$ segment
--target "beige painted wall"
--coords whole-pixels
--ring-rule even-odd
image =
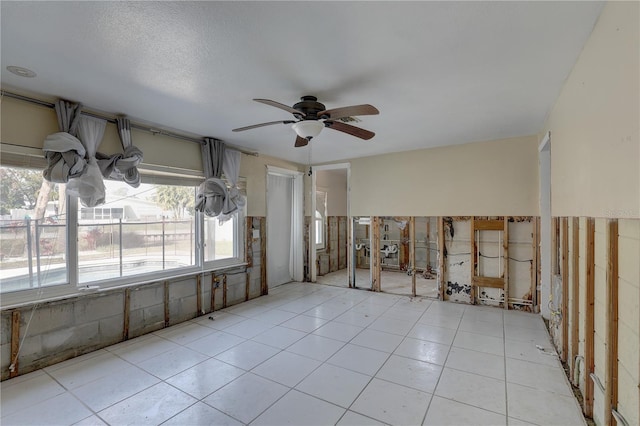
[[[609,2],[605,6],[591,36],[588,40],[562,90],[545,127],[551,134],[552,192],[552,216],[580,216],[634,218],[640,218],[640,70],[639,66],[640,46],[640,2]]]
[[[508,139],[381,155],[350,160],[351,166],[351,215],[376,215],[383,216],[404,215],[423,216],[454,215],[538,215],[538,183],[537,136]]]
[[[58,131],[56,115],[53,109],[5,97],[1,101],[0,141],[4,144],[11,144],[40,150],[47,135]],[[162,166],[202,175],[201,153],[199,144],[159,135],[154,136],[148,132],[132,129],[132,140],[144,152],[144,165]],[[247,214],[251,216],[264,216],[266,212],[266,166],[270,165],[293,170],[302,170],[302,166],[294,163],[265,156],[254,156],[242,155],[240,175],[247,179]],[[122,152],[115,125],[108,124],[103,141],[98,150],[108,154]]]

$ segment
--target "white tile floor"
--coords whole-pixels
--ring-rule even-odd
[[[262,425],[504,425],[508,424],[585,425],[583,418],[557,357],[537,350],[536,344],[550,350],[551,346],[541,318],[535,315],[486,307],[460,305],[314,284],[291,283],[272,290],[271,294],[231,308],[202,317],[1,383],[1,425],[158,425],[239,425],[243,424]]]

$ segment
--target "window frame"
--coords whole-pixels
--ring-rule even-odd
[[[316,250],[324,250],[326,247],[326,241],[325,232],[326,220],[324,216],[322,215],[320,211],[316,210],[315,213],[314,223],[315,225],[315,238]]]
[[[191,266],[171,269],[150,273],[144,273],[82,283],[79,282],[79,266],[78,243],[80,210],[77,197],[66,193],[67,212],[65,226],[67,238],[65,256],[67,271],[67,281],[63,283],[6,292],[0,292],[0,308],[5,309],[35,302],[50,301],[85,293],[94,290],[134,286],[164,280],[190,276],[197,274],[246,264],[244,227],[246,211],[246,206],[235,212],[233,236],[233,257],[205,262],[202,244],[204,243],[204,214],[196,212],[194,220],[194,248],[195,264]],[[43,159],[39,150],[16,146],[8,146],[17,150],[10,149],[10,160],[6,161],[5,152],[6,144],[1,144],[4,159],[0,163],[2,167],[24,168],[35,170],[41,169]],[[140,167],[143,182],[163,185],[172,184],[193,186],[202,181],[202,177],[190,171],[184,174],[176,174],[172,171],[167,172],[167,168],[159,172],[157,166],[148,173]]]

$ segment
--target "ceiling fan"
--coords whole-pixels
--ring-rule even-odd
[[[344,121],[355,121],[350,117],[362,115],[376,115],[380,113],[374,106],[367,104],[357,105],[331,109],[326,109],[325,105],[317,101],[316,96],[304,96],[293,107],[268,99],[252,99],[255,101],[279,108],[293,114],[296,120],[285,120],[262,123],[234,129],[233,132],[238,132],[276,124],[291,124],[297,135],[294,147],[302,147],[307,145],[311,139],[317,136],[321,131],[325,127],[345,133],[366,140],[371,139],[376,133],[345,123]]]

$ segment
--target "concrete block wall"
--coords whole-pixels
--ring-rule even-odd
[[[1,379],[5,380],[10,377],[12,314],[15,310],[20,312],[20,340],[22,344],[19,354],[19,374],[24,374],[116,343],[161,329],[166,326],[165,309],[168,313],[168,325],[174,325],[211,311],[212,271],[170,280],[130,286],[126,288],[105,289],[98,292],[83,294],[56,301],[36,303],[12,310],[3,311],[0,317],[0,355]],[[249,274],[249,298],[260,297],[261,291],[260,239],[252,240],[252,267],[241,266],[213,272],[218,279],[226,275],[226,305],[230,306],[246,300],[247,284],[247,274]],[[215,310],[223,309],[225,297],[222,278],[215,289]],[[198,277],[201,284],[201,311],[198,311]],[[129,320],[128,336],[125,336],[125,314]],[[129,311],[125,313],[125,300],[129,294]],[[169,303],[165,308],[165,288],[169,290],[166,299]],[[258,219],[257,230],[261,226]]]
[[[131,338],[140,336],[163,328],[165,323],[164,312],[164,286],[163,281],[131,289],[130,298],[130,306],[129,319],[130,323],[129,330],[129,337]]]
[[[0,316],[0,368],[3,372],[8,371],[9,366],[11,362],[11,314],[7,312],[3,312]]]

